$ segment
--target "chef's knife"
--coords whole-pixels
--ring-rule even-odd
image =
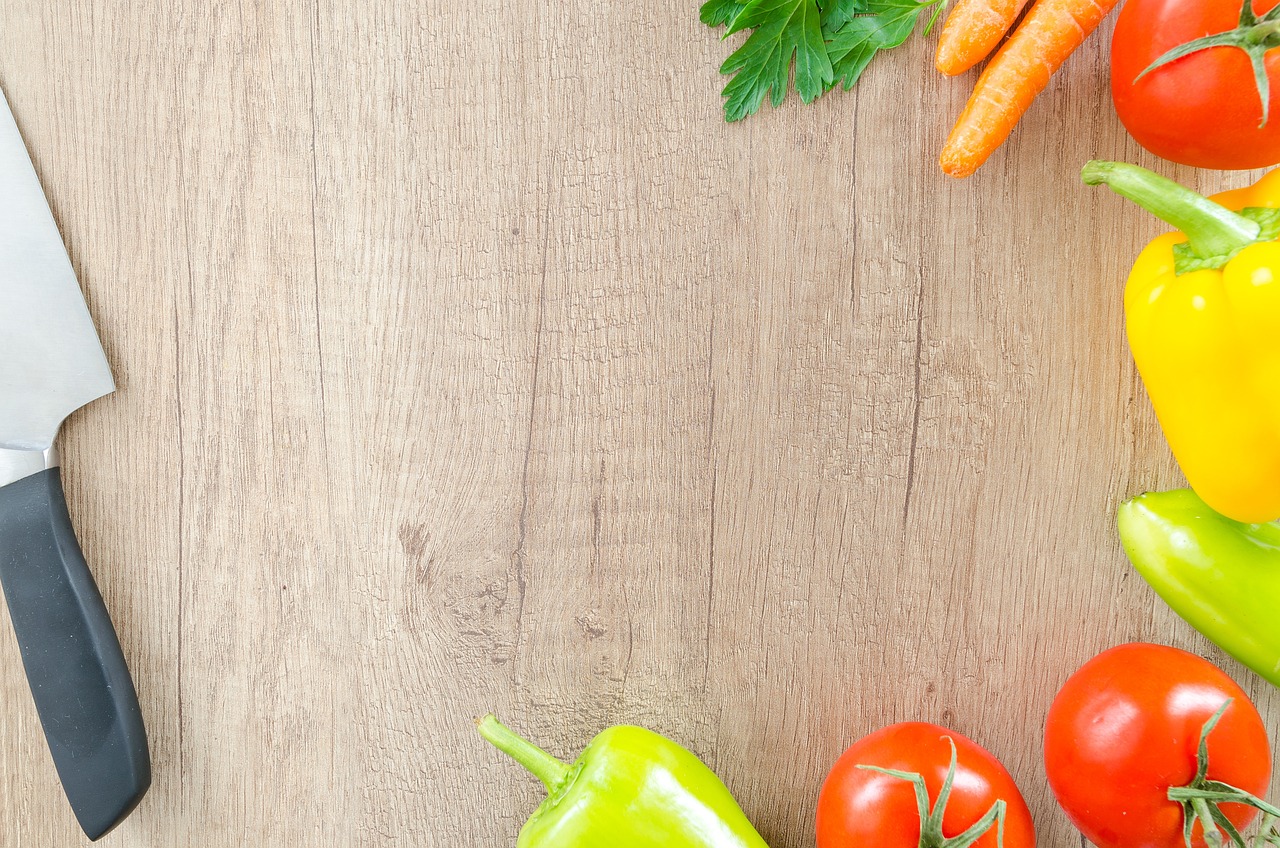
[[[55,222],[7,102],[0,91],[0,578],[33,697],[59,777],[82,830],[92,839],[100,838],[133,810],[151,784],[150,761],[137,697],[114,627],[80,549],[67,510],[54,443],[61,422],[79,407],[115,390],[113,379]]]

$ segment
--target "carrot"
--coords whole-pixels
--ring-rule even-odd
[[[939,39],[935,63],[938,70],[948,76],[958,75],[968,70],[988,56],[1008,31],[1028,0],[959,0],[948,17]]]
[[[1116,4],[1119,0],[1037,0],[1014,34],[991,61],[979,79],[965,108],[949,137],[940,158],[943,171],[954,178],[972,175],[1006,139],[1037,95],[1044,90],[1053,74]]]

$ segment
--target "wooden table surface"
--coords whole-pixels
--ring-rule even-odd
[[[1280,694],[1198,638],[1128,567],[1112,526],[1123,497],[1182,484],[1126,350],[1120,294],[1129,261],[1160,225],[1075,175],[1091,155],[1140,161],[1207,191],[1252,178],[1158,165],[1123,133],[1106,95],[1109,25],[1072,59],[1002,152],[968,182],[943,178],[934,159],[974,80],[937,77],[926,38],[877,59],[857,90],[723,124],[717,67],[729,47],[697,22],[695,3],[498,0],[214,2],[0,0],[0,77],[64,233],[120,387],[70,420],[61,438],[74,516],[135,674],[151,738],[155,787],[105,846],[508,846],[540,796],[538,784],[479,740],[470,721],[490,708],[564,757],[610,723],[642,723],[687,745],[720,773],[773,848],[811,847],[816,792],[829,765],[854,739],[894,720],[936,720],[978,740],[1005,761],[1025,792],[1046,847],[1080,844],[1052,799],[1041,765],[1041,726],[1057,686],[1095,652],[1132,639],[1180,645],[1217,661],[1256,698],[1273,738],[1280,736]],[[6,622],[0,640],[0,846],[53,848],[84,843],[61,795]]]

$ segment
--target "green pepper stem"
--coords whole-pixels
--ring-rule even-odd
[[[1207,259],[1230,254],[1258,240],[1261,228],[1258,223],[1229,210],[1209,199],[1147,169],[1126,163],[1093,160],[1084,166],[1081,175],[1084,182],[1092,186],[1104,184],[1118,194],[1131,200],[1185,234],[1190,248],[1196,255]]]
[[[571,766],[561,761],[517,734],[499,721],[491,712],[475,722],[482,737],[522,765],[545,785],[549,793],[553,793],[565,781],[571,770]]]

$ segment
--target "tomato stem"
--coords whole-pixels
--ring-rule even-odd
[[[1250,848],[1237,828],[1221,809],[1223,803],[1243,804],[1263,812],[1265,817],[1260,831],[1251,848],[1280,847],[1280,835],[1275,828],[1280,815],[1279,808],[1246,791],[1222,782],[1209,779],[1208,738],[1234,700],[1228,699],[1202,727],[1197,754],[1197,771],[1191,783],[1182,787],[1171,787],[1167,792],[1168,799],[1181,805],[1184,817],[1184,839],[1188,848],[1193,848],[1193,834],[1197,821],[1201,826],[1204,838],[1210,848],[1224,848],[1229,844],[1234,848]]]
[[[957,750],[954,740],[949,736],[944,736],[951,748],[949,768],[935,803],[931,812],[926,782],[921,774],[883,768],[878,766],[858,764],[857,768],[878,773],[913,783],[921,825],[921,832],[918,848],[969,848],[990,831],[993,825],[997,827],[997,845],[1002,848],[1007,807],[1006,800],[998,799],[983,817],[957,836],[947,838],[942,831],[942,822],[953,786],[957,768]]]
[[[1246,31],[1244,38],[1251,45],[1268,45],[1274,48],[1275,44],[1270,43],[1280,34],[1280,22],[1273,21],[1254,25]]]
[[[1221,832],[1213,820],[1213,816],[1208,801],[1202,798],[1197,798],[1191,801],[1191,805],[1200,821],[1202,826],[1204,839],[1210,848],[1223,848],[1223,841]]]
[[[1280,833],[1276,829],[1278,817],[1270,814],[1266,814],[1263,819],[1259,833],[1255,839],[1253,848],[1267,848],[1267,846],[1280,845]]]

